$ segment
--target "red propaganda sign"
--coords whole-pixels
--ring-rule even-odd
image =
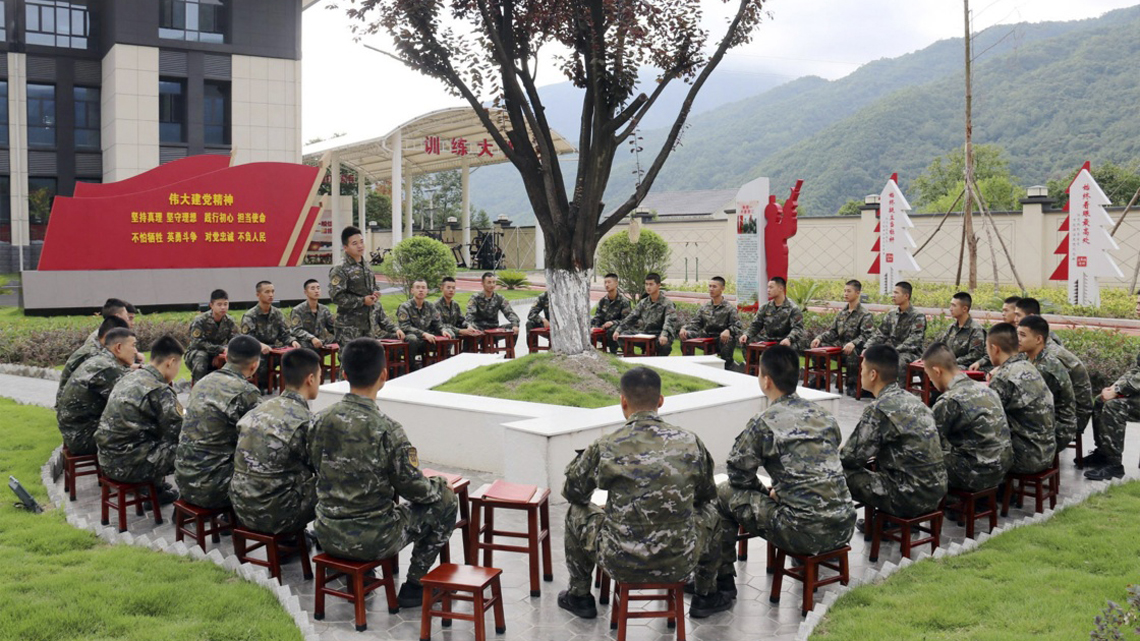
[[[40,271],[292,266],[301,264],[317,223],[320,207],[309,207],[319,187],[321,168],[287,163],[256,163],[220,168],[196,156],[165,165],[129,180],[132,191],[124,193],[121,183],[86,187],[73,198],[59,197],[55,199],[39,264]],[[188,175],[195,168],[203,173]]]

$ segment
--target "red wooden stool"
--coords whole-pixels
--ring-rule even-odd
[[[975,524],[976,520],[987,517],[989,518],[989,528],[991,532],[997,525],[998,515],[998,486],[974,492],[965,490],[949,489],[945,509],[959,512],[958,525],[965,525],[967,538],[975,539]],[[978,500],[988,501],[985,508],[978,510]]]
[[[987,376],[985,372],[978,370],[964,370],[964,373],[971,379],[980,382],[986,382]]]
[[[807,387],[809,380],[822,381],[824,391],[831,392],[831,374],[836,375],[836,387],[842,392],[843,386],[842,355],[842,348],[836,347],[821,347],[817,348],[804,350],[805,363],[803,375],[803,385]]]
[[[500,582],[501,569],[443,563],[421,578],[425,598],[422,607],[420,641],[431,641],[431,617],[440,617],[442,627],[450,627],[452,619],[473,621],[476,641],[486,641],[485,616],[487,610],[494,609],[495,630],[498,635],[506,632],[504,608]],[[473,604],[473,614],[452,612],[451,600],[467,601]],[[487,587],[491,587],[491,596],[488,600],[484,593]],[[436,603],[440,603],[440,609],[432,609]],[[471,593],[470,597],[458,593]]]
[[[184,537],[188,535],[193,538],[202,550],[206,551],[205,537],[210,536],[213,543],[220,543],[220,533],[229,529],[236,520],[230,508],[213,509],[196,506],[182,500],[176,500],[173,505],[173,512],[172,517],[176,531],[176,541],[183,541]],[[221,516],[227,516],[229,522],[226,526],[219,525],[217,518]]]
[[[1041,472],[1028,474],[1021,474],[1011,473],[1006,476],[1001,512],[1002,517],[1008,516],[1009,507],[1012,497],[1016,495],[1018,507],[1022,506],[1023,498],[1032,496],[1035,501],[1035,513],[1044,512],[1044,500],[1049,499],[1050,509],[1055,509],[1060,486],[1059,467],[1059,457],[1055,455],[1052,465]]]
[[[448,486],[457,496],[459,507],[459,517],[454,528],[461,531],[461,537],[463,548],[464,563],[468,565],[474,565],[471,553],[470,513],[469,490],[470,481],[458,475],[444,473],[425,467],[422,471],[425,477],[441,476],[448,482]],[[450,563],[450,539],[440,551],[440,563]]]
[[[427,343],[424,355],[424,365],[426,366],[440,362],[458,354],[461,348],[461,341],[456,338],[449,338],[445,336],[435,336],[435,344]]]
[[[115,508],[118,515],[118,526],[119,532],[125,532],[127,528],[127,507],[135,506],[137,515],[141,516],[145,514],[144,504],[150,501],[153,512],[155,523],[159,525],[163,524],[159,500],[158,491],[154,482],[133,483],[121,482],[113,480],[100,473],[99,478],[101,486],[101,523],[109,526],[109,508]],[[144,489],[150,495],[143,495]]]
[[[910,559],[912,548],[930,543],[932,552],[939,547],[941,531],[944,514],[942,510],[938,510],[912,518],[898,517],[879,510],[874,510],[874,520],[872,542],[869,559],[872,563],[877,561],[882,540],[900,542],[903,557]],[[913,532],[924,533],[929,535],[916,539],[910,538]],[[897,525],[897,528],[886,530],[885,525],[889,523]]]
[[[372,561],[355,561],[338,558],[322,553],[313,558],[316,568],[316,585],[313,616],[314,620],[323,620],[325,616],[325,596],[329,595],[345,599],[355,605],[355,629],[359,632],[366,631],[367,625],[365,599],[367,594],[381,587],[385,588],[388,610],[391,615],[400,612],[395,588],[394,569],[395,557]],[[328,584],[340,576],[347,577],[347,592],[328,587]],[[365,574],[378,567],[382,568],[381,576],[369,578]]]
[[[767,547],[769,562],[769,571],[773,576],[770,599],[770,603],[779,603],[783,577],[788,576],[803,583],[801,614],[805,616],[814,608],[814,591],[820,587],[838,582],[847,586],[850,580],[848,557],[851,548],[847,546],[817,555],[803,555],[786,552],[769,542]],[[831,569],[839,574],[820,580],[819,573],[820,567]],[[785,568],[786,557],[791,557],[796,561],[791,568]]]
[[[304,579],[309,580],[313,578],[309,555],[309,549],[304,528],[291,532],[286,532],[274,535],[256,532],[241,526],[234,526],[232,532],[235,554],[240,562],[268,568],[271,576],[281,582],[281,561],[295,555],[299,556]],[[249,556],[252,552],[263,548],[266,552],[266,561]]]
[[[541,327],[528,330],[527,335],[527,345],[530,353],[535,353],[539,351],[549,351],[550,347],[550,329],[545,327]],[[539,345],[539,337],[545,337],[547,341],[546,345]]]
[[[740,561],[747,561],[748,557],[748,540],[757,536],[748,532],[740,525],[736,536],[737,546],[737,559]]]
[[[523,486],[497,481],[493,484],[485,484],[470,495],[471,507],[471,547],[473,555],[477,561],[479,550],[483,552],[482,566],[490,568],[493,564],[493,550],[528,554],[530,573],[530,595],[537,598],[541,594],[539,581],[540,547],[544,581],[553,581],[550,533],[549,500],[550,489],[531,486]],[[496,509],[524,510],[527,516],[527,528],[525,532],[497,530],[494,524],[494,513]],[[494,542],[495,536],[527,539],[527,546],[508,545]],[[524,495],[527,489],[533,490],[528,499]]]
[[[1083,457],[1084,459],[1083,448],[1083,431],[1086,426],[1082,426],[1076,435],[1075,440],[1070,442],[1066,447],[1066,449],[1076,449],[1074,462],[1077,468],[1081,470],[1084,466]]]
[[[316,350],[321,357],[321,362],[322,380],[327,375],[330,382],[336,382],[339,375],[339,365],[338,361],[339,349],[339,345],[335,343],[329,343]]]
[[[507,359],[515,359],[515,353],[514,349],[517,336],[512,330],[508,329],[497,328],[495,329],[489,329],[484,331],[485,341],[483,347],[484,353],[504,353]],[[502,345],[498,344],[500,340],[504,341]]]
[[[657,356],[658,337],[654,336],[638,335],[620,335],[619,337],[624,357],[649,356]],[[635,349],[639,347],[642,349],[642,353],[638,354]]]
[[[484,346],[486,342],[485,336],[481,335],[475,336],[462,335],[457,339],[461,341],[460,351],[466,353],[480,353],[484,352]]]
[[[694,356],[697,349],[701,349],[705,355],[713,354],[717,353],[717,337],[703,337],[701,338],[691,338],[681,341],[681,352],[683,356]]]
[[[761,341],[747,344],[745,354],[746,374],[756,376],[759,374],[759,363],[761,354],[769,347],[778,344],[774,341]]]
[[[267,368],[268,372],[267,383],[269,390],[277,389],[279,393],[284,392],[284,378],[281,372],[281,368],[284,354],[296,348],[288,347],[271,348],[267,357]]]
[[[932,385],[924,370],[924,362],[921,360],[917,360],[908,364],[906,370],[906,377],[904,389],[919,396],[924,404],[928,406],[931,404],[931,399]],[[915,384],[914,379],[917,375],[919,382]]]
[[[863,356],[859,355],[856,360],[854,373],[848,370],[851,369],[844,364],[845,380],[850,380],[853,376],[855,391],[855,400],[861,400],[863,396],[863,392],[861,382],[861,367],[864,360]]]
[[[606,334],[607,330],[602,328],[592,328],[590,332],[590,340],[592,345],[599,350],[606,350]]]
[[[615,581],[613,596],[614,604],[611,610],[611,619],[610,628],[618,630],[617,641],[625,641],[628,619],[653,618],[666,618],[668,627],[675,628],[678,641],[685,641],[685,631],[684,601],[683,596],[684,582],[668,583],[625,583]],[[629,601],[666,601],[666,610],[637,610],[630,612]],[[630,594],[635,591],[662,591],[651,594]]]
[[[85,455],[72,455],[66,446],[62,446],[62,454],[64,465],[64,489],[69,493],[70,501],[76,501],[76,479],[83,476],[94,475],[99,476],[100,470],[97,454]]]

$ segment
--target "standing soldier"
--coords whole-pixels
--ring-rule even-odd
[[[174,459],[183,419],[183,410],[171,385],[181,366],[184,350],[179,341],[165,334],[151,345],[149,364],[124,376],[114,388],[103,412],[96,435],[100,468],[105,475],[116,481],[131,483],[154,482],[159,489],[160,502],[166,504],[178,499],[178,494],[164,479],[174,471]]]
[[[372,335],[372,308],[378,305],[380,295],[374,273],[364,257],[365,247],[362,233],[357,227],[349,226],[342,230],[341,237],[344,250],[343,263],[331,268],[329,274],[331,300],[338,307],[335,322],[335,341],[342,346],[354,338]]]
[[[78,367],[94,356],[107,353],[104,343],[106,334],[113,329],[121,328],[129,329],[128,322],[117,316],[109,316],[103,320],[97,331],[96,341],[86,341],[69,356],[60,374],[59,384],[56,395],[56,401],[57,405],[68,380]]]
[[[610,331],[604,332],[606,346],[610,353],[616,353],[619,344],[613,337],[611,328],[621,323],[625,316],[631,312],[631,306],[629,300],[618,291],[618,276],[613,273],[607,273],[603,279],[606,295],[598,301],[594,315],[591,320],[591,327]]]
[[[660,392],[660,376],[649,368],[637,367],[626,372],[620,380],[620,404],[627,421],[618,431],[594,441],[567,466],[562,494],[570,504],[566,519],[566,556],[570,588],[558,594],[558,606],[582,618],[596,618],[596,607],[590,588],[594,565],[602,567],[615,581],[667,583],[681,581],[691,575],[708,544],[715,518],[716,490],[713,479],[713,459],[697,435],[664,422],[656,413],[664,400]],[[606,490],[608,495],[605,507],[591,503],[594,489]],[[707,613],[723,611],[732,605],[731,597],[721,597]]]
[[[1011,472],[1021,474],[1034,474],[1042,471],[1051,465],[1055,448],[1055,437],[1053,396],[1040,373],[1018,350],[1017,328],[1011,323],[1000,323],[990,328],[987,338],[987,349],[989,360],[994,365],[988,386],[999,396],[1009,425],[1013,454]]]
[[[1055,422],[1056,444],[1055,452],[1058,456],[1076,436],[1076,399],[1070,375],[1057,358],[1045,351],[1050,332],[1048,323],[1042,316],[1026,316],[1020,322],[1017,330],[1020,350],[1039,371],[1053,396]]]
[[[223,289],[214,289],[210,295],[209,310],[196,317],[190,325],[190,339],[185,356],[186,363],[192,374],[192,383],[196,383],[209,373],[222,367],[225,363],[227,343],[238,333],[236,324],[228,314],[229,307],[228,294]]]
[[[846,393],[853,397],[855,393],[855,378],[858,374],[858,356],[862,353],[865,344],[875,330],[873,315],[861,305],[861,281],[851,280],[844,285],[844,299],[848,306],[838,312],[831,328],[825,331],[812,341],[811,348],[815,349],[821,346],[841,347],[844,355],[845,369],[848,374],[845,381]]]
[[[223,367],[204,378],[191,391],[184,416],[183,427],[176,451],[175,478],[182,498],[190,504],[204,508],[217,509],[230,506],[229,487],[234,467],[234,453],[238,438],[238,421],[260,400],[260,392],[247,380],[257,372],[260,360],[260,343],[250,336],[240,335],[232,339],[227,346],[228,361]]]
[[[458,499],[442,477],[425,478],[420,470],[417,453],[400,425],[380,412],[375,399],[388,378],[384,349],[374,338],[359,338],[343,346],[341,363],[351,391],[341,400],[316,415],[309,440],[310,458],[317,476],[317,499],[315,529],[324,551],[336,557],[366,562],[395,556],[409,542],[414,544],[406,578],[398,596],[400,607],[417,607],[423,602],[420,580],[428,571],[455,528]]]
[[[1095,457],[1092,461],[1085,459],[1090,468],[1085,473],[1085,477],[1094,480],[1108,480],[1112,478],[1122,478],[1124,473],[1122,459],[1127,421],[1140,420],[1140,355],[1138,355],[1135,364],[1112,385],[1103,389],[1097,398],[1093,421],[1093,429],[1096,446]],[[1138,293],[1136,312],[1140,316],[1140,293]]]
[[[966,368],[978,361],[985,355],[985,330],[970,315],[972,307],[972,296],[966,292],[958,292],[952,296],[949,312],[953,321],[935,341],[946,345],[954,354],[959,368]]]
[[[137,353],[135,333],[128,329],[119,328],[108,331],[104,338],[106,351],[87,360],[77,369],[68,381],[57,404],[57,420],[64,444],[72,455],[80,456],[97,454],[95,435],[104,409],[115,385],[130,369],[135,362]]]
[[[465,315],[458,303],[453,300],[456,290],[456,280],[449,276],[443,278],[441,282],[441,298],[433,303],[440,314],[442,326],[454,337],[476,335],[478,331],[467,326]]]
[[[621,334],[632,333],[643,333],[657,336],[658,340],[657,352],[658,356],[668,356],[671,352],[673,342],[677,334],[677,319],[675,305],[660,290],[661,275],[655,273],[648,273],[645,278],[644,285],[646,294],[632,311],[617,325],[612,335],[613,341],[618,341]]]
[[[303,345],[319,349],[334,341],[334,318],[329,308],[319,302],[321,295],[321,284],[315,279],[309,279],[304,284],[304,292],[307,299],[293,308],[290,315],[290,326],[294,340]]]
[[[434,304],[426,300],[427,290],[427,282],[418,278],[412,285],[413,299],[401,303],[396,314],[400,329],[409,345],[409,356],[413,364],[417,356],[425,356],[427,345],[435,345],[437,335],[448,335],[449,331],[443,325],[439,313]]]
[[[241,524],[261,533],[278,534],[298,531],[313,519],[316,500],[315,478],[309,458],[308,445],[311,417],[308,402],[316,399],[321,381],[320,357],[310,349],[302,348],[284,354],[281,366],[286,390],[280,395],[252,409],[239,420],[234,466],[229,492],[235,514]]]
[[[506,317],[515,336],[512,340],[517,340],[520,321],[517,315],[503,296],[495,292],[496,279],[494,273],[487,272],[482,275],[482,292],[471,296],[467,304],[465,321],[467,325],[482,332],[486,330],[500,327],[499,320],[500,311]]]
[[[877,332],[866,342],[867,348],[877,345],[886,345],[892,347],[899,356],[898,366],[899,372],[896,380],[905,383],[909,364],[918,358],[922,352],[926,327],[926,319],[924,315],[916,311],[911,304],[912,287],[909,282],[901,281],[893,288],[892,301],[897,307],[888,312],[881,322]]]
[[[268,390],[268,355],[271,349],[281,347],[290,346],[295,348],[300,346],[293,336],[287,325],[283,313],[272,305],[275,295],[275,286],[269,281],[259,281],[256,286],[257,304],[242,316],[240,330],[242,334],[251,336],[259,341],[262,355],[256,377],[258,387],[262,390]]]
[[[717,338],[717,354],[725,362],[725,369],[733,370],[737,367],[734,358],[738,337],[743,330],[735,305],[727,302],[723,297],[725,281],[722,277],[716,276],[709,281],[708,286],[710,301],[702,305],[688,325],[681,329],[679,338],[683,341],[692,338]]]
[[[787,298],[786,291],[787,284],[784,278],[775,275],[768,283],[767,288],[768,301],[760,308],[745,334],[740,337],[741,344],[745,345],[755,342],[777,342],[782,345],[794,347],[804,333],[803,315],[796,303]]]

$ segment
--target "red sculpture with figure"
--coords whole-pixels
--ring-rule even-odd
[[[776,196],[769,195],[769,203],[765,209],[765,220],[764,237],[767,274],[768,279],[778,276],[787,279],[789,268],[789,258],[788,239],[796,234],[798,225],[797,216],[798,197],[803,183],[802,179],[796,181],[787,200],[781,205],[776,204]]]

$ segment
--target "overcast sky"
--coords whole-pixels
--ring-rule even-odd
[[[773,17],[759,28],[754,42],[729,54],[721,66],[789,80],[808,74],[836,80],[871,60],[894,57],[923,48],[939,40],[961,36],[964,30],[962,0],[773,0],[765,5]],[[358,43],[352,40],[349,21],[341,10],[328,10],[323,0],[303,13],[303,141],[340,132],[352,137],[381,136],[403,122],[428,111],[465,104],[449,95],[438,82],[410,70],[394,60],[363,47],[364,43],[393,52],[387,36],[373,36]],[[1105,11],[1137,4],[1137,0],[971,0],[975,32],[997,24],[1081,19],[1101,16]],[[729,8],[720,0],[704,0],[707,24],[715,36],[721,32]],[[539,76],[540,84],[554,84],[565,79],[546,68]]]

